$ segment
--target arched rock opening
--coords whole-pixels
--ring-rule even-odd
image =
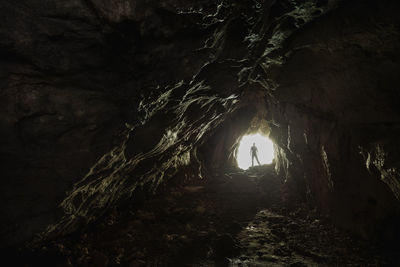
[[[261,87],[253,87],[251,91],[246,91],[240,98],[239,108],[227,118],[224,121],[214,132],[212,136],[210,136],[207,142],[201,149],[202,153],[210,156],[203,162],[210,169],[216,171],[222,171],[224,170],[238,167],[236,155],[240,140],[243,136],[256,133],[261,133],[266,136],[270,134],[270,129],[266,120],[266,103],[264,102],[263,91]]]

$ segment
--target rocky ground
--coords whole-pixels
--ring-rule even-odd
[[[90,226],[80,232],[45,245],[41,245],[39,249],[26,249],[8,254],[19,266],[150,266],[395,266],[400,264],[399,254],[382,250],[347,234],[333,226],[328,217],[322,217],[299,202],[295,203],[287,203],[280,179],[275,176],[271,166],[254,167],[247,171],[240,171],[218,175],[214,179],[184,186],[176,186],[148,202],[125,207],[106,216],[99,224]]]

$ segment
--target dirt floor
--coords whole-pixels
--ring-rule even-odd
[[[131,267],[148,266],[376,266],[400,266],[400,256],[394,252],[388,252],[373,246],[334,227],[326,217],[322,217],[301,203],[293,203],[289,209],[283,200],[282,181],[275,175],[271,166],[254,167],[247,171],[240,171],[218,175],[211,179],[184,186],[175,186],[167,192],[139,205],[128,207],[112,213],[99,223],[72,235],[52,242],[32,251],[23,250],[19,259],[20,266],[127,266]]]

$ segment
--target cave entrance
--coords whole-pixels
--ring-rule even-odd
[[[252,166],[252,158],[250,150],[254,142],[258,150],[258,158],[261,165],[267,164],[271,164],[274,158],[274,147],[273,143],[267,136],[257,133],[258,134],[244,135],[240,140],[237,152],[237,156],[236,156],[238,167],[245,170]],[[256,159],[254,159],[254,166],[258,166]]]

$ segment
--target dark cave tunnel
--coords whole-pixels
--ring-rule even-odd
[[[75,0],[66,2],[29,0],[17,1],[5,0],[0,2],[0,12],[3,21],[0,26],[1,144],[1,252],[12,266],[397,266],[400,262],[398,243],[400,239],[400,174],[399,133],[400,35],[399,4],[393,0],[283,0],[215,1]],[[240,169],[236,159],[239,142],[244,135],[262,133],[274,142],[275,158],[272,164]]]

